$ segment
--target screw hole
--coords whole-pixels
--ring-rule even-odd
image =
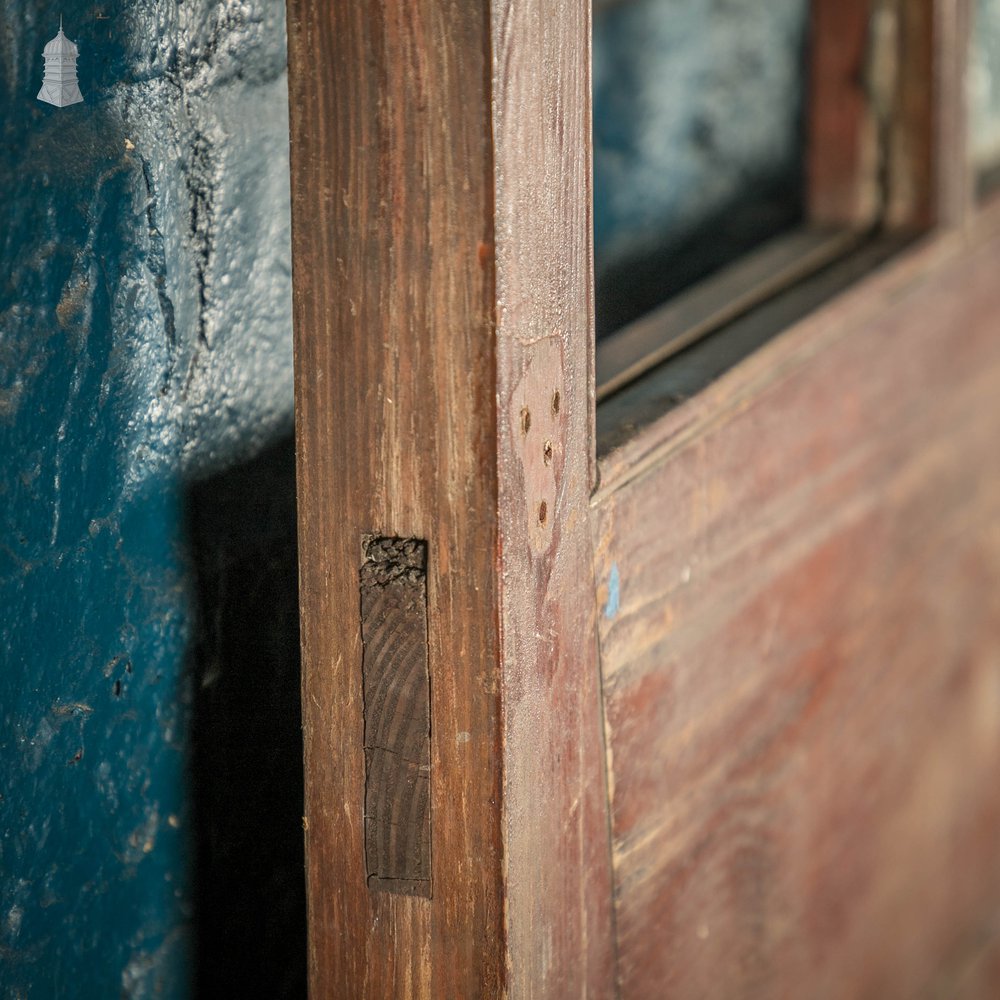
[[[522,433],[526,435],[529,431],[531,426],[531,417],[530,410],[525,406],[521,411],[521,423]]]
[[[542,501],[539,507],[538,518],[540,524],[545,525],[547,518],[547,505],[545,501]]]

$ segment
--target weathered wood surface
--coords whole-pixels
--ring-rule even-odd
[[[324,4],[292,0],[288,6],[296,394],[310,984],[314,997],[451,997],[499,994],[503,983],[502,882],[499,801],[501,792],[496,573],[495,448],[471,415],[493,413],[495,392],[491,343],[492,279],[477,250],[493,241],[485,10],[473,4],[446,21],[441,4]],[[360,541],[367,534],[421,538],[428,542],[428,647],[432,686],[431,790],[433,900],[369,890],[366,871],[364,721],[358,574]]]
[[[602,462],[602,487],[595,499],[601,647],[608,733],[621,996],[626,997],[931,997],[1000,911],[1000,282],[1000,212],[983,216],[966,244],[955,235],[912,252],[774,341]],[[1000,996],[995,964],[982,959],[968,997]]]
[[[593,345],[589,200],[589,18],[587,5],[504,0],[469,5],[442,0],[328,4],[289,0],[294,292],[311,988],[314,996],[351,998],[606,997],[613,991],[610,870],[588,503],[592,471],[591,390]],[[427,627],[430,698],[431,898],[372,891],[366,884],[364,710],[358,586],[359,540],[369,534],[427,541]]]
[[[493,5],[497,373],[503,718],[505,921],[508,938],[508,989],[510,997],[610,997],[614,987],[610,854],[588,501],[594,476],[593,395],[594,348],[591,202],[590,9],[587,3],[552,3],[547,0],[498,0]]]
[[[710,408],[717,397],[711,392],[706,393],[721,376],[770,343],[777,336],[857,284],[912,242],[912,238],[885,237],[868,240],[852,254],[801,280],[791,288],[760,305],[688,348],[678,363],[664,365],[640,377],[603,402],[598,411],[597,442],[604,484],[621,475],[639,475],[646,464],[659,460],[655,454],[665,443],[661,434],[645,434],[646,427],[668,424],[676,431],[679,424],[695,422],[703,411],[699,404],[703,399]],[[678,404],[686,400],[692,404],[673,412]]]

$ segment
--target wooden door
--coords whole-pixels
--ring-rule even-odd
[[[297,414],[311,985],[314,997],[995,997],[1000,989],[1000,445],[1000,206],[972,207],[965,177],[961,51],[963,8],[953,0],[902,3],[891,149],[893,228],[931,227],[894,257],[853,258],[749,312],[675,362],[632,378],[595,408],[590,199],[589,9],[587,3],[529,0],[321,3],[289,0]],[[864,210],[866,157],[818,158],[815,211],[842,223]],[[858,21],[866,6],[820,2],[816,23]],[[830,123],[836,139],[860,150],[866,117]]]

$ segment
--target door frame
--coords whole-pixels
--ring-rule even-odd
[[[646,421],[597,460],[591,194],[590,8],[586,0],[333,4],[288,0],[293,271],[310,984],[316,997],[610,997],[618,990],[609,777],[597,621],[617,599],[614,580],[595,578],[596,509],[610,493],[668,463],[678,435],[697,433],[727,401],[713,389]],[[907,268],[933,270],[968,229],[972,211],[965,147],[963,72],[968,0],[924,0],[909,9],[892,170],[904,178],[896,217],[933,228],[917,257],[902,255],[848,293],[859,315]],[[371,538],[426,544],[418,588],[404,598],[424,608],[397,623],[420,682],[399,695],[410,714],[424,712],[430,803],[403,838],[428,845],[429,876],[402,851],[399,871],[373,858],[372,795],[392,811],[410,809],[405,767],[374,768],[370,735],[379,725],[366,671],[392,671],[395,642],[369,638],[361,576]],[[839,297],[738,365],[723,385],[781,367],[793,343],[800,364],[814,364],[828,348]],[[860,157],[831,163],[814,155],[816,212],[841,222],[857,217]],[[835,28],[871,1],[818,0],[817,24]],[[819,85],[813,115],[843,141],[835,97]],[[419,874],[420,890],[386,884],[400,873]]]

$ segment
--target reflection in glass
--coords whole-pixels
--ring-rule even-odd
[[[969,79],[970,85],[970,119],[971,149],[974,169],[981,175],[1000,171],[1000,0],[976,0],[972,38]]]
[[[594,13],[594,159],[598,334],[607,334],[802,219],[803,207],[805,58],[810,0],[600,0]]]

